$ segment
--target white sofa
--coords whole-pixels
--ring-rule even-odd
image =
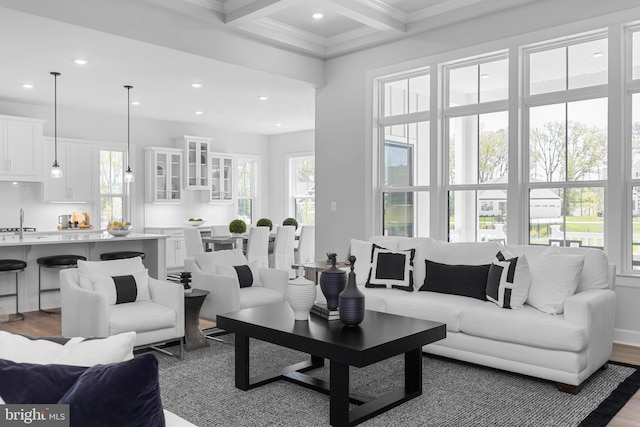
[[[357,257],[355,267],[357,283],[365,295],[365,305],[367,309],[443,322],[447,325],[447,338],[423,347],[424,352],[554,381],[560,390],[576,393],[583,382],[609,360],[612,349],[615,309],[614,276],[615,269],[603,251],[591,248],[557,248],[562,254],[582,254],[584,259],[576,292],[565,299],[563,314],[547,314],[525,303],[523,309],[505,309],[491,302],[469,297],[428,291],[418,291],[426,277],[425,259],[447,264],[463,264],[478,265],[491,263],[497,252],[505,249],[499,242],[473,243],[446,243],[427,238],[405,238],[378,236],[368,241],[393,250],[416,249],[414,263],[414,291],[364,287],[370,269],[371,247],[367,248],[366,242],[351,240],[351,254]],[[546,246],[511,246],[505,248],[514,256],[526,255],[530,267],[532,288],[544,275],[554,273],[545,268],[543,253],[550,248]],[[318,290],[318,300],[324,298]]]

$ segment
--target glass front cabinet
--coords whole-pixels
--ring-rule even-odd
[[[191,136],[184,136],[185,164],[185,189],[190,190],[208,190],[210,186],[210,178],[209,173],[210,169],[209,150],[211,139]]]
[[[220,153],[210,153],[209,160],[210,158],[211,169],[209,195],[209,202],[214,203],[233,203],[234,173],[234,157],[229,155]]]
[[[145,201],[151,203],[179,203],[182,201],[183,181],[183,150],[179,149],[155,147],[145,148],[145,170],[146,174],[145,185]]]

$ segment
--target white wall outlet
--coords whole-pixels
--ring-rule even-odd
[[[337,210],[337,203],[335,202],[331,202],[331,211],[335,211],[334,212]]]

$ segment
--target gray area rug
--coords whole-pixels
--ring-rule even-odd
[[[576,396],[557,391],[554,385],[547,381],[449,360],[424,356],[423,361],[423,394],[416,398],[361,424],[365,426],[555,426],[576,426],[605,399],[619,384],[636,371],[634,368],[610,364],[608,369],[598,371]],[[282,380],[244,392],[234,387],[234,346],[212,341],[209,348],[183,353],[182,360],[156,353],[160,364],[160,387],[164,407],[200,427],[219,426],[329,426],[329,396]],[[403,357],[399,356],[365,368],[351,368],[351,388],[375,395],[380,395],[393,388],[401,387],[403,379]],[[266,372],[309,358],[305,354],[256,340],[251,339],[251,376]],[[328,379],[329,368],[325,367],[309,373],[316,377]],[[221,337],[232,344],[233,334]]]

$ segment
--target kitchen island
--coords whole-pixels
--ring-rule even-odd
[[[24,233],[22,240],[16,234],[0,235],[0,259],[19,259],[27,262],[27,269],[19,275],[18,287],[19,299],[19,310],[25,312],[38,310],[38,268],[37,259],[44,256],[67,254],[81,255],[90,260],[99,260],[102,253],[118,251],[140,251],[146,253],[143,262],[148,269],[151,277],[162,279],[166,278],[166,235],[142,233],[133,233],[123,237],[113,237],[105,231],[66,231],[62,233]],[[46,269],[42,270],[42,288],[58,288],[59,269]],[[0,294],[11,293],[15,286],[14,275],[0,275]],[[49,292],[42,295],[43,307],[59,307],[59,292]],[[14,302],[13,298],[2,298],[0,302],[0,309],[13,313]]]

